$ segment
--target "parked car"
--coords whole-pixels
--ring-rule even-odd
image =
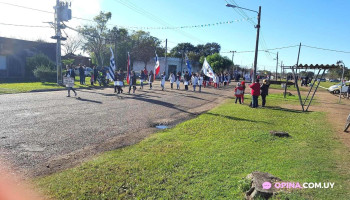
[[[339,94],[340,92],[340,87],[341,89],[341,93],[344,93],[348,91],[348,87],[350,86],[350,81],[346,81],[345,84],[342,85],[342,84],[340,83],[336,85],[334,85],[328,88],[328,91],[331,93],[335,94]],[[341,84],[342,86],[341,88]]]
[[[324,78],[320,78],[322,79],[317,79],[317,81],[322,82],[326,82],[326,79]]]
[[[330,79],[330,82],[340,82],[340,80],[336,79]]]

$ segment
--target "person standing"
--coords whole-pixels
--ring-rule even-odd
[[[161,81],[160,81],[162,90],[163,92],[165,88],[165,84],[166,74],[164,71],[163,74],[161,76]]]
[[[77,93],[73,87],[74,87],[75,75],[75,73],[73,69],[67,65],[66,68],[67,69],[66,74],[66,75],[64,76],[69,77],[73,79],[73,85],[68,85],[67,83],[66,87],[68,88],[68,93],[67,97],[70,97],[70,90],[74,90],[72,91],[76,94],[74,95],[77,96]]]
[[[255,83],[254,83],[250,85],[252,98],[252,108],[257,108],[258,106],[258,98],[260,94],[260,88],[259,79],[256,79]]]
[[[120,71],[116,73],[115,78],[116,80],[114,86],[115,84],[115,93],[117,88],[118,90],[118,94],[123,93],[122,86],[124,85],[123,80],[124,82],[124,75],[122,70],[118,70]]]
[[[128,91],[129,95],[132,87],[133,89],[133,95],[135,93],[136,87],[136,78],[137,78],[134,71],[133,70],[130,77],[129,92]]]
[[[173,89],[173,84],[175,81],[175,76],[172,72],[169,77],[170,85],[171,85],[171,89]]]
[[[262,107],[265,107],[266,101],[266,97],[268,94],[269,85],[267,80],[265,79],[264,78],[263,83],[260,88],[261,92],[262,102]]]
[[[81,85],[85,85],[85,73],[84,75],[85,71],[84,68],[80,63],[79,65],[79,69],[80,83]]]
[[[94,83],[96,83],[98,75],[98,71],[96,67],[96,66],[93,67],[94,77]]]
[[[152,84],[154,80],[154,77],[152,69],[149,73],[148,77],[149,85],[150,85],[150,89],[152,89]]]
[[[181,89],[180,88],[181,74],[180,70],[177,74],[176,78],[177,90]]]
[[[94,84],[94,79],[95,75],[94,77],[94,72],[93,69],[90,73],[91,79],[90,77],[90,82],[93,87]]]
[[[140,89],[143,89],[143,83],[146,78],[145,74],[143,70],[141,70],[140,79]]]
[[[188,89],[189,82],[191,79],[187,71],[186,72],[184,76],[184,80],[185,90],[189,90]]]
[[[198,80],[199,92],[201,92],[201,88],[203,84],[203,76],[200,72],[198,75]]]
[[[192,73],[192,77],[191,80],[193,88],[194,93],[195,92],[197,84],[198,84],[198,78],[195,73]]]
[[[241,97],[242,100],[243,105],[244,103],[244,96],[246,87],[245,82],[243,79],[241,82],[241,87],[242,85],[243,90],[242,99]]]
[[[242,104],[242,101],[241,100],[243,96],[243,86],[242,88],[241,83],[238,82],[236,87],[235,88],[235,98],[236,96],[235,104],[237,104],[237,100],[239,100],[239,103]]]

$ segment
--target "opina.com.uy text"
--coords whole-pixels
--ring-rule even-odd
[[[272,186],[277,189],[323,189],[334,188],[335,183],[327,182],[322,182],[324,183],[318,182],[319,183],[311,182],[306,182],[301,184],[298,182],[277,182],[272,185],[270,182],[265,182],[262,185],[264,190],[265,189],[270,189]]]

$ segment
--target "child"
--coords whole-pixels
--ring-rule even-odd
[[[133,93],[135,93],[136,87],[136,76],[134,71],[132,71],[132,73],[130,77],[129,92],[128,92],[130,95],[131,87],[133,87]]]
[[[180,88],[181,74],[180,70],[177,74],[176,78],[177,90],[181,89]]]
[[[235,89],[235,98],[236,96],[235,104],[237,104],[237,100],[239,100],[239,103],[242,104],[242,101],[241,100],[243,96],[243,92],[244,90],[242,86],[241,87],[241,82],[240,84],[238,81],[237,86]]]
[[[145,79],[146,75],[145,76],[144,70],[141,70],[140,75],[140,89],[143,89],[143,83]]]
[[[202,74],[198,74],[198,80],[199,92],[201,92],[201,88],[203,84],[203,78]]]
[[[90,82],[93,87],[94,84],[94,74],[92,70],[90,73],[91,78],[90,81]]]
[[[149,80],[148,80],[150,85],[150,89],[152,89],[152,85],[154,78],[153,71],[152,70],[150,71],[148,77],[149,75]]]
[[[165,82],[166,74],[164,71],[163,74],[161,76],[161,84],[162,90],[163,92],[165,88],[164,85],[165,87]]]
[[[171,85],[171,89],[173,89],[173,84],[175,81],[175,77],[173,73],[171,73],[168,80],[169,80]]]
[[[245,86],[245,82],[244,79],[241,83],[241,85],[243,88],[242,101],[243,104],[244,102],[244,97],[246,85]]]
[[[198,83],[198,78],[194,72],[192,75],[191,82],[192,80],[193,90],[195,93],[196,86]]]

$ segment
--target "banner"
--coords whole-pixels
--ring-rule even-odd
[[[215,73],[213,71],[211,67],[207,61],[205,57],[205,59],[203,65],[202,70],[204,74],[205,75],[211,78],[214,78],[215,77]]]

